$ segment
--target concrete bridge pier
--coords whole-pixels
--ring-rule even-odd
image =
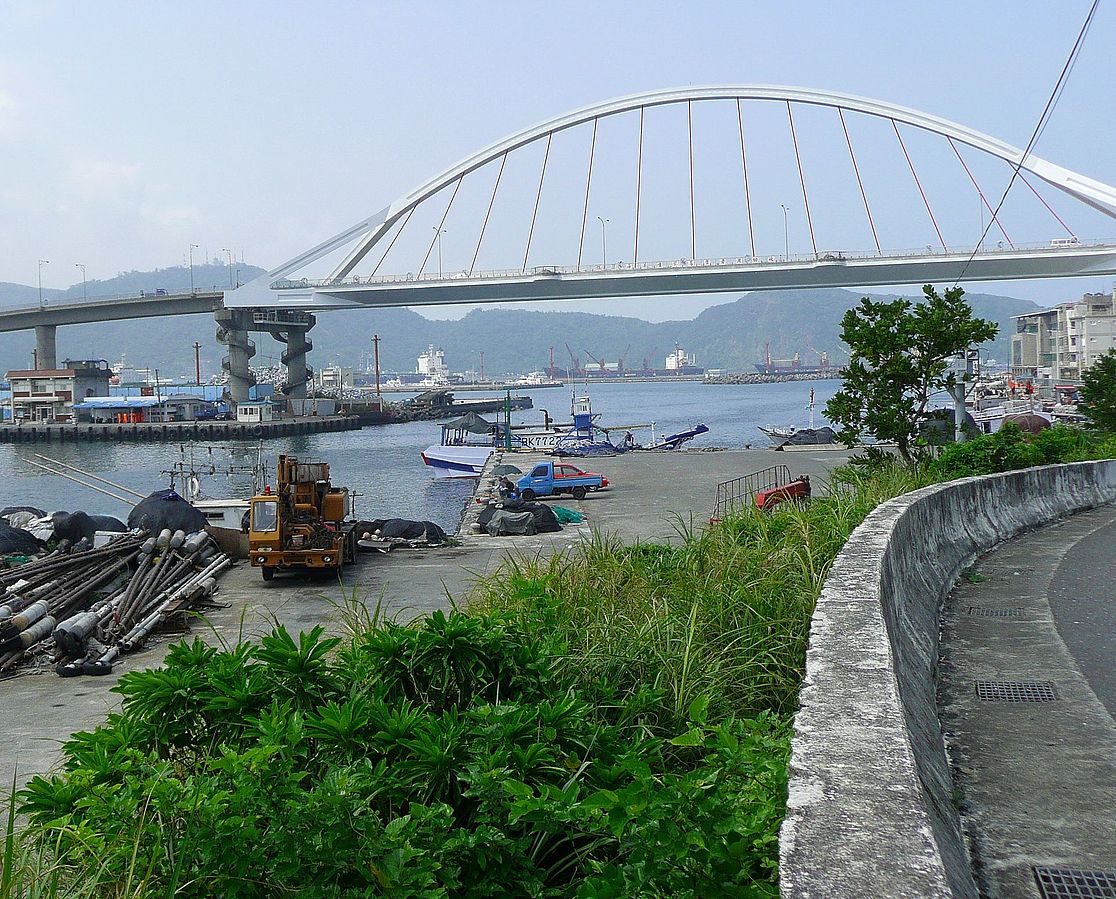
[[[306,358],[313,345],[307,333],[314,323],[314,318],[310,315],[310,320],[305,327],[292,327],[282,335],[274,335],[281,339],[285,338],[287,347],[281,358],[287,369],[287,377],[284,393],[291,398],[305,398],[307,394],[307,383],[311,374]]]
[[[249,390],[256,380],[249,367],[249,361],[256,351],[254,342],[247,337],[253,322],[253,309],[229,309],[221,308],[214,311],[217,328],[216,336],[218,341],[228,346],[228,353],[221,364],[229,374],[229,390],[232,401],[236,403],[246,402],[249,398]]]
[[[35,325],[36,353],[36,369],[53,369],[57,367],[56,325]]]

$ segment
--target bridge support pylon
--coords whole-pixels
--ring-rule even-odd
[[[56,325],[35,325],[36,354],[36,369],[55,369],[57,365]]]
[[[216,339],[220,342],[228,346],[228,353],[223,360],[222,365],[229,375],[229,391],[233,403],[248,402],[250,388],[257,382],[249,367],[249,360],[256,354],[255,344],[247,337],[253,321],[253,309],[216,309],[214,314],[217,325]]]
[[[255,312],[253,328],[259,331],[266,331],[279,341],[287,345],[280,359],[287,369],[287,378],[281,389],[286,397],[294,399],[306,398],[308,392],[307,387],[312,371],[305,360],[313,345],[307,334],[316,322],[314,314],[298,310],[273,310],[265,312]]]

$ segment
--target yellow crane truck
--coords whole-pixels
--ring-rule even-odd
[[[355,522],[348,521],[349,489],[330,486],[329,464],[322,462],[300,462],[293,456],[279,455],[275,491],[266,486],[264,492],[251,498],[249,522],[249,556],[251,565],[260,568],[264,580],[271,580],[279,569],[338,569],[355,558],[356,543]]]

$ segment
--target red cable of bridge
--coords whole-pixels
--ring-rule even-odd
[[[803,196],[813,251],[815,256],[817,255],[817,249],[809,204],[808,197],[795,129],[790,101],[788,100],[786,103],[791,132]]]
[[[1066,231],[1072,237],[1076,239],[1076,235],[1042,196],[1029,182],[1020,169],[1018,176],[1025,184]]]
[[[850,156],[872,234],[878,252],[882,255],[882,251],[862,180],[860,175],[851,140],[841,108],[837,107],[839,117],[849,150]]]
[[[750,201],[750,194],[746,158],[745,143],[742,124],[741,102],[738,98],[736,102],[738,118],[738,129],[740,141],[743,177],[748,227],[752,258],[756,257],[756,251]]]
[[[522,269],[525,273],[526,270],[529,253],[533,237],[533,232],[537,216],[545,174],[553,133],[552,131],[548,136],[542,166],[540,173],[540,178],[526,247]]]
[[[506,150],[501,158],[501,162],[490,200],[478,239],[475,251],[469,269],[469,275],[472,275],[479,253],[483,239],[491,213],[505,166],[508,153]]]
[[[978,183],[961,155],[952,137],[947,136],[947,139],[977,192],[984,205],[988,210],[1007,241],[1010,247],[1014,250],[1014,245],[998,217],[996,213],[988,202]]]
[[[437,241],[438,241],[442,232],[442,228],[464,177],[464,173],[457,178],[451,197],[435,231],[435,235],[428,249],[427,253],[419,270],[419,274],[421,275]]]
[[[634,241],[633,264],[638,263],[638,253],[642,172],[642,157],[644,130],[644,123],[645,107],[640,107],[638,152],[637,157],[637,183],[635,217],[635,230]]]
[[[925,193],[921,185],[911,158],[908,153],[896,123],[895,119],[890,119],[899,143],[906,159],[917,187],[921,196],[935,230],[944,250],[948,250],[939,228]]]
[[[414,207],[413,205],[404,219],[400,227],[396,232],[377,264],[374,268],[371,276],[375,276],[384,261],[402,232],[405,228],[414,212],[417,207],[417,203]]]
[[[689,180],[691,223],[691,261],[696,258],[696,220],[694,196],[694,163],[692,117],[692,100],[687,100],[688,133],[689,153]]]
[[[584,244],[584,235],[586,227],[588,206],[595,153],[595,142],[597,133],[598,119],[594,117],[589,160],[582,221],[577,265],[580,269],[582,259]]]

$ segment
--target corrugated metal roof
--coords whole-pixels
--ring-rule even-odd
[[[123,409],[150,408],[166,402],[156,397],[90,397],[84,401],[74,404],[73,408],[79,410],[106,409]]]

